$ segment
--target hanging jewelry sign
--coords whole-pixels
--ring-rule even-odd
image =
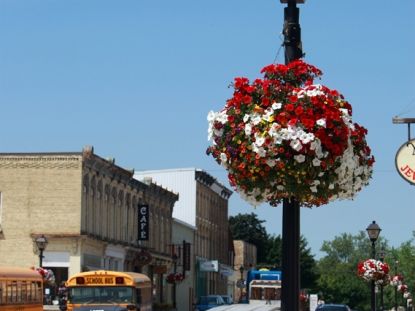
[[[415,139],[411,139],[413,140],[409,140],[402,145],[397,152],[395,160],[396,168],[401,177],[411,184],[415,186]]]
[[[411,184],[415,186],[415,139],[411,139],[411,132],[410,125],[415,123],[415,118],[405,118],[393,117],[391,121],[395,124],[407,124],[407,131],[408,139],[398,150],[396,154],[395,161],[396,168],[401,177]]]

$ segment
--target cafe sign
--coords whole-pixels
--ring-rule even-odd
[[[411,184],[415,186],[415,139],[406,142],[401,146],[396,154],[395,160],[396,168],[401,177]]]

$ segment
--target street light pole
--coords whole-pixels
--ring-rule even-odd
[[[173,309],[176,310],[176,280],[173,284]],[[174,253],[172,257],[173,262],[174,266],[174,275],[176,275],[177,269],[177,264],[178,256]]]
[[[394,289],[394,299],[395,305],[394,307],[395,311],[397,310],[398,306],[398,286],[395,286]],[[395,276],[399,275],[397,273],[398,268],[397,270],[397,267],[399,262],[397,261],[399,260],[395,260],[395,264],[394,268]]]
[[[239,269],[240,273],[240,277],[241,283],[242,283],[244,279],[243,276],[244,268],[242,264]],[[242,302],[243,288],[245,286],[240,286],[240,296],[239,303],[241,303]]]
[[[372,223],[366,229],[370,240],[372,244],[372,250],[371,255],[372,259],[376,259],[376,252],[375,243],[377,240],[379,236],[381,230],[379,226],[377,225],[375,221],[372,221]],[[371,311],[376,311],[376,305],[375,286],[375,282],[373,279],[371,282]]]
[[[384,311],[384,294],[383,290],[384,288],[384,284],[382,283],[380,287],[380,294],[381,300],[380,298],[381,311]],[[384,262],[385,254],[385,249],[384,251],[383,247],[379,253],[379,258],[382,263]]]
[[[283,238],[282,245],[282,268],[283,278],[282,276],[281,303],[282,311],[299,311],[300,279],[300,257],[299,253],[300,245],[300,210],[299,203],[295,198],[283,199],[283,215],[282,234]],[[297,3],[304,3],[304,0],[279,0],[283,3],[287,3],[287,7],[284,8],[284,25],[283,30],[284,36],[285,58],[285,65],[294,60],[301,58],[303,54],[301,46],[301,29],[299,23],[299,10],[296,6]]]

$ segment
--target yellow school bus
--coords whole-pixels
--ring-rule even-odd
[[[12,267],[0,267],[0,310],[36,311],[40,311],[43,310],[43,278],[38,272],[30,268]]]
[[[67,311],[82,310],[123,310],[152,311],[151,280],[145,275],[140,273],[99,270],[79,273],[70,277],[66,283],[68,297],[67,298]]]

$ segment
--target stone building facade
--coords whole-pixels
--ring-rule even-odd
[[[246,294],[246,283],[244,287],[237,287],[238,280],[247,280],[247,272],[251,269],[255,268],[257,264],[257,249],[256,245],[247,242],[242,240],[234,240],[233,243],[235,252],[234,267],[234,272],[233,279],[235,284],[234,291],[234,297],[235,301],[239,301],[243,299],[242,296]]]
[[[39,265],[39,253],[33,239],[43,234],[48,240],[47,247],[43,254],[43,266],[54,270],[58,280],[64,280],[70,275],[84,270],[107,269],[123,271],[139,271],[147,274],[152,278],[156,289],[164,282],[153,270],[153,265],[170,267],[172,263],[169,245],[171,244],[173,207],[179,196],[153,183],[146,183],[133,179],[133,172],[115,165],[115,161],[102,158],[95,154],[92,147],[85,147],[82,152],[66,153],[0,153],[0,254],[0,265],[7,265],[27,267]],[[148,240],[138,240],[140,206],[148,206]],[[156,295],[157,299],[162,302],[170,298]]]
[[[138,172],[134,175],[140,180],[150,179],[154,182],[179,194],[179,199],[174,208],[173,217],[187,223],[196,228],[193,246],[195,278],[193,291],[195,300],[202,295],[213,294],[233,294],[234,283],[228,280],[233,273],[233,244],[229,230],[228,213],[228,202],[232,192],[208,173],[200,169],[190,168],[147,171]]]

